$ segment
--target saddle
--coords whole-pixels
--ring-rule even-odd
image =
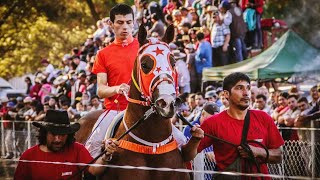
[[[148,154],[161,154],[169,152],[173,150],[177,149],[178,145],[175,139],[172,140],[173,136],[174,135],[170,135],[168,138],[161,142],[157,143],[146,142],[146,143],[150,143],[152,145],[142,145],[135,143],[123,140],[118,141],[120,142],[120,143],[119,147],[127,150],[139,153]],[[107,130],[105,135],[105,139],[112,138],[115,136],[116,132],[120,125],[125,113],[125,110],[116,115],[110,124]],[[130,136],[134,136],[133,134]]]
[[[110,124],[110,125],[107,130],[105,135],[105,139],[112,138],[115,136],[115,133],[119,126],[124,116],[125,112],[125,110],[122,111],[115,116]]]

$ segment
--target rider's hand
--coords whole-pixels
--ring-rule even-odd
[[[190,131],[190,132],[192,136],[192,138],[194,138],[200,140],[203,138],[204,138],[204,132],[200,127],[200,125],[196,124],[195,124]]]
[[[263,157],[262,152],[262,148],[257,147],[250,145],[249,146],[251,149],[255,158],[258,157]],[[238,150],[240,154],[241,157],[244,158],[248,158],[249,156],[248,152],[243,149],[243,147],[239,146],[238,145]]]
[[[114,140],[110,139],[106,139],[104,143],[105,147],[106,154],[105,152],[105,154],[106,156],[111,155],[116,151],[119,145],[119,141]]]
[[[206,158],[211,162],[212,162],[216,163],[215,156],[214,152],[209,152],[205,153]]]
[[[125,94],[128,94],[130,86],[128,84],[122,83],[122,84],[116,87],[116,93],[119,94],[123,94],[121,95]]]

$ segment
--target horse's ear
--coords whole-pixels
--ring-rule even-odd
[[[140,47],[145,44],[147,43],[146,36],[147,38],[147,32],[143,24],[142,23],[139,27],[138,35],[138,39],[140,46]]]
[[[174,37],[174,28],[173,24],[172,24],[168,26],[165,33],[164,38],[163,36],[162,41],[166,42],[168,44],[173,41]]]

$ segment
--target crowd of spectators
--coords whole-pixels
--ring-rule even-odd
[[[134,34],[137,34],[138,25],[144,23],[148,30],[148,36],[161,38],[164,34],[165,28],[170,24],[175,25],[176,35],[174,41],[168,45],[176,60],[176,67],[178,74],[178,82],[183,103],[178,110],[191,122],[199,122],[204,112],[211,114],[220,112],[228,108],[228,101],[225,97],[221,87],[208,86],[205,90],[201,91],[202,70],[206,67],[221,66],[242,61],[248,57],[248,48],[258,49],[262,48],[262,40],[260,20],[263,9],[263,0],[242,0],[239,4],[237,0],[210,1],[206,0],[187,0],[184,5],[178,0],[162,0],[158,3],[141,0],[136,2],[133,6],[136,21]],[[49,59],[41,59],[43,70],[37,73],[35,79],[25,78],[27,97],[12,99],[1,98],[0,116],[4,119],[11,121],[43,121],[47,109],[66,110],[71,120],[76,121],[90,111],[104,109],[102,101],[97,95],[97,76],[91,72],[97,51],[112,43],[114,35],[108,23],[109,17],[98,21],[96,30],[80,47],[76,47],[62,57],[60,67],[54,67]],[[290,93],[275,91],[269,94],[269,89],[264,86],[260,87],[253,85],[251,89],[252,94],[251,99],[252,104],[250,108],[262,110],[269,114],[280,127],[309,126],[297,122],[298,117],[305,114],[313,107],[319,106],[319,90],[316,85],[310,91],[311,99],[299,96],[298,89],[293,89]],[[4,122],[6,154],[4,158],[13,158],[13,144],[12,123]],[[296,140],[308,137],[293,130],[287,130],[282,132],[284,140]],[[17,149],[18,154],[23,152],[25,139],[16,137]],[[15,130],[24,131],[26,127],[24,123],[15,123]],[[208,112],[202,109],[209,103],[213,104],[214,112]],[[178,123],[178,118],[174,117],[171,122]]]

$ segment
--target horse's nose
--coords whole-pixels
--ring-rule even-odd
[[[156,100],[155,104],[157,104],[155,105],[163,109],[169,106],[169,105],[173,105],[174,103],[174,98],[172,96],[168,95],[162,95]]]

